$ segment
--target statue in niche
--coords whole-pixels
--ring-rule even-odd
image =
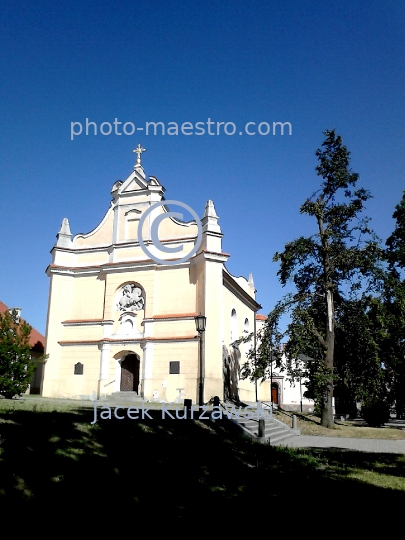
[[[228,351],[227,347],[223,344],[223,353],[222,357],[223,361],[223,372],[224,394],[224,401],[230,400],[231,401],[239,402],[239,391],[238,384],[240,372],[240,366],[241,354],[238,346],[231,346],[230,351]]]
[[[134,284],[125,285],[122,289],[122,295],[117,304],[117,311],[138,311],[143,309],[144,305],[144,299],[142,295],[142,290]]]

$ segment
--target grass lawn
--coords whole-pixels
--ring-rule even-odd
[[[27,519],[47,515],[58,519],[58,531],[80,516],[92,517],[94,527],[117,521],[117,516],[129,516],[135,533],[140,518],[148,520],[147,535],[161,524],[188,520],[199,529],[209,524],[215,516],[230,527],[247,520],[253,525],[275,512],[286,511],[297,518],[307,513],[307,518],[326,510],[333,516],[340,512],[358,511],[360,507],[377,508],[379,513],[394,511],[405,506],[405,455],[379,454],[333,450],[291,449],[266,446],[237,437],[228,430],[227,424],[198,421],[162,419],[161,410],[151,411],[152,420],[100,420],[92,426],[93,410],[70,403],[61,403],[51,411],[32,400],[21,402],[5,402],[0,403],[0,506],[3,517],[11,517],[16,512]]]
[[[320,425],[320,418],[314,415],[307,415],[296,413],[298,425],[302,435],[345,437],[381,439],[396,440],[405,439],[405,432],[401,429],[385,427],[377,428],[369,427],[364,422],[338,421],[335,425],[333,429],[326,428]],[[291,427],[291,418],[280,412],[274,410],[274,418],[282,422]]]

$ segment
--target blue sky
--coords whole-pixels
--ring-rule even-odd
[[[350,151],[352,170],[360,174],[360,183],[375,196],[366,206],[376,232],[384,241],[393,228],[392,214],[404,188],[405,5],[398,1],[249,1],[234,0],[210,1],[57,1],[2,1],[0,43],[1,67],[0,96],[1,148],[0,177],[1,184],[0,227],[3,246],[0,269],[0,299],[9,306],[22,307],[22,316],[41,332],[45,332],[49,280],[45,273],[62,219],[68,216],[73,234],[91,231],[101,220],[109,206],[111,185],[118,179],[125,180],[135,164],[133,150],[140,142],[147,150],[142,159],[146,174],[156,176],[166,188],[166,198],[183,201],[202,215],[206,200],[213,199],[224,235],[223,248],[230,256],[227,266],[231,274],[247,276],[252,271],[263,313],[267,313],[284,292],[277,279],[278,266],[271,258],[286,242],[314,231],[314,221],[299,214],[299,207],[318,187],[315,152],[324,140],[323,130],[335,128]],[[142,126],[147,122],[233,122],[237,129],[235,135],[153,135],[138,131],[133,135],[81,135],[71,139],[71,122],[85,123],[86,118],[96,123],[120,121]],[[293,135],[247,135],[243,130],[247,122],[271,123],[291,122]]]

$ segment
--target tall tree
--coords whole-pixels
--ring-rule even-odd
[[[395,222],[395,229],[386,242],[386,257],[389,264],[389,271],[386,279],[381,301],[375,307],[379,317],[380,327],[379,337],[382,358],[387,369],[390,392],[390,401],[396,404],[397,418],[405,418],[405,292],[405,282],[404,278],[405,262],[405,190],[401,200],[395,208],[393,215]]]
[[[405,269],[405,191],[404,189],[402,198],[399,204],[395,208],[393,217],[396,221],[395,229],[391,236],[388,238],[386,243],[387,247],[387,257],[390,263],[392,269],[398,268]]]
[[[371,315],[373,319],[375,339],[378,345],[380,361],[384,369],[385,381],[385,388],[388,393],[387,398],[390,405],[395,405],[398,418],[405,418],[405,335],[404,331],[405,325],[405,284],[400,279],[396,272],[391,270],[387,276],[383,292],[378,298],[374,298],[371,307]]]
[[[31,358],[31,348],[29,341],[31,331],[31,327],[23,321],[18,321],[17,312],[14,310],[11,314],[7,311],[0,315],[0,394],[10,399],[17,395],[23,394],[27,389],[38,361],[43,361],[46,357],[45,355],[35,360]]]
[[[369,219],[360,217],[364,204],[372,195],[363,188],[357,188],[358,175],[349,168],[349,152],[342,142],[342,138],[332,130],[324,132],[326,139],[316,153],[319,163],[315,170],[323,180],[320,188],[300,207],[300,212],[316,219],[316,232],[308,237],[301,237],[286,244],[283,252],[275,254],[273,260],[280,262],[279,279],[283,286],[292,280],[297,290],[296,294],[290,294],[283,298],[275,308],[278,314],[290,311],[293,316],[287,332],[291,343],[287,347],[287,357],[297,353],[297,347],[302,347],[300,352],[318,360],[316,367],[316,385],[321,411],[321,425],[332,429],[334,423],[332,403],[334,382],[336,308],[339,302],[369,288],[373,283],[379,267],[378,263],[381,252],[378,239],[369,227]]]

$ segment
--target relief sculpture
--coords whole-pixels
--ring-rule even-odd
[[[122,289],[122,295],[117,303],[117,311],[138,311],[144,309],[144,299],[142,295],[142,290],[134,284],[127,284]]]

